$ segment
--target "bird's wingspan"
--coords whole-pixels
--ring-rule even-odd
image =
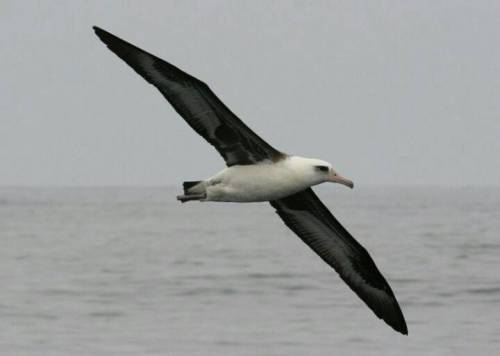
[[[376,315],[397,331],[407,335],[407,328],[405,320],[397,301],[389,285],[377,268],[374,262],[368,253],[336,219],[310,188],[285,198],[270,202],[287,226],[293,231],[328,264],[336,270],[340,276],[349,286],[368,306]]]
[[[275,149],[263,140],[241,121],[210,89],[206,84],[156,56],[152,55],[100,28],[94,27],[95,33],[107,46],[111,50],[123,60],[145,79],[157,88],[174,108],[194,130],[214,146],[225,160],[228,166],[252,164],[265,160],[277,161],[285,155]]]

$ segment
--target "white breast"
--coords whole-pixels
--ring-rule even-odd
[[[315,184],[321,183],[315,175],[311,165],[305,163],[302,158],[296,156],[292,156],[275,163],[270,162],[253,165],[236,166],[228,167],[207,180],[207,201],[214,201],[243,202],[253,202],[275,200],[303,190]]]

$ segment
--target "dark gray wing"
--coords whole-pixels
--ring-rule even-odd
[[[145,79],[157,88],[174,108],[194,130],[214,146],[224,159],[227,166],[253,164],[266,159],[275,161],[285,156],[265,142],[249,128],[219,100],[206,84],[163,60],[142,50],[131,44],[97,27],[94,27],[95,33],[107,46],[111,50],[123,60]]]
[[[336,270],[340,276],[349,286],[368,306],[376,315],[397,331],[407,335],[407,328],[405,320],[397,301],[389,285],[377,268],[374,262],[368,253],[335,218],[310,188],[282,199],[270,202],[287,226],[293,231],[328,264]]]

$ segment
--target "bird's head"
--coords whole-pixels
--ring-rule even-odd
[[[328,182],[339,183],[351,188],[355,187],[354,186],[353,182],[337,173],[335,169],[333,168],[331,164],[325,161],[314,159],[308,159],[307,165],[312,169],[312,173],[318,182],[319,183]]]

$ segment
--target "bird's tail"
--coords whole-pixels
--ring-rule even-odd
[[[203,181],[186,181],[184,182],[183,183],[183,190],[185,195],[187,195],[190,193],[200,193],[196,187],[198,184],[202,182]],[[194,189],[191,189],[192,188]]]
[[[184,181],[183,184],[183,190],[184,194],[177,196],[177,199],[184,203],[184,202],[192,200],[201,200],[206,199],[206,192],[205,185],[203,181]]]

